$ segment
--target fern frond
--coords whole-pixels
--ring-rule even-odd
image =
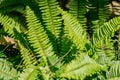
[[[55,55],[54,54],[53,48],[52,44],[51,44],[47,34],[46,33],[43,27],[35,15],[34,11],[33,11],[28,7],[25,9],[27,10],[27,14],[26,15],[28,16],[26,16],[28,24],[27,23],[28,27],[28,30],[29,28],[28,33],[28,37],[31,45],[34,49],[35,55],[36,53],[39,58],[39,62],[41,59],[40,57],[42,57],[42,59],[45,63],[45,65],[51,64],[49,65],[55,64],[53,63],[57,60],[57,56]]]
[[[116,61],[112,63],[110,67],[110,70],[107,72],[106,77],[107,75],[107,80],[120,80],[120,61]]]
[[[109,47],[103,46],[105,47],[100,47],[96,49],[97,58],[96,61],[101,64],[109,65],[114,59],[115,61],[116,56],[115,58],[115,51],[112,46],[113,45],[109,45]],[[108,46],[108,45],[107,44],[107,46]]]
[[[15,80],[19,77],[18,76],[16,69],[14,69],[10,63],[5,60],[1,58],[0,59],[0,74],[1,72],[0,77],[1,78],[5,80],[11,80],[9,79]]]
[[[38,72],[37,67],[30,67],[25,69],[24,69],[22,73],[19,74],[19,76],[18,80],[38,80],[37,76],[39,71]]]
[[[110,20],[110,21],[102,25],[100,28],[96,29],[96,31],[93,35],[92,40],[92,45],[95,45],[93,46],[97,45],[102,41],[108,38],[108,37],[112,37],[114,32],[120,27],[120,26],[118,26],[120,23],[119,24],[120,17],[117,17]]]
[[[75,16],[81,24],[84,29],[86,28],[86,17],[85,16],[86,12],[87,8],[86,10],[87,0],[73,0],[70,4],[70,8],[69,12],[72,14],[74,15],[72,16]]]
[[[13,18],[6,14],[0,13],[0,21],[1,25],[3,25],[4,32],[8,35],[6,36],[9,36],[20,41],[20,43],[21,43],[27,47],[28,49],[27,45],[28,47],[28,43],[26,37],[25,39],[26,36],[25,31],[24,31],[20,28],[24,28],[24,26],[23,25],[18,22],[20,21],[17,21]]]
[[[32,55],[33,54],[30,54],[29,50],[26,49],[23,45],[19,43],[20,50],[22,59],[23,59],[23,63],[27,69],[28,68],[31,66],[34,66],[36,63],[36,61]]]
[[[65,30],[65,32],[66,30],[65,35],[69,36],[69,37],[77,47],[79,50],[83,49],[87,41],[86,35],[86,31],[84,31],[84,30],[79,23],[77,19],[70,14],[66,12],[59,8],[60,13],[61,12],[63,20],[64,20]]]
[[[55,35],[55,36],[57,39],[60,35],[61,30],[62,20],[59,15],[60,15],[60,13],[57,8],[58,7],[58,3],[57,0],[39,0],[39,3],[40,9],[42,13],[43,22],[44,22],[47,29],[54,35]]]
[[[13,18],[6,14],[0,13],[0,21],[1,25],[3,25],[4,32],[8,35],[6,36],[9,36],[20,41],[23,45],[27,46],[29,45],[25,42],[27,42],[25,38],[25,35],[21,28],[25,27],[23,25],[18,22],[20,21],[17,21]]]
[[[11,18],[7,15],[5,15],[1,13],[0,14],[0,23],[2,24],[5,31],[6,32],[13,37],[14,35],[14,30],[15,30],[20,33],[21,32],[20,28],[20,24],[15,21],[15,20]]]
[[[99,19],[99,25],[103,25],[109,18],[110,16],[110,12],[108,4],[109,4],[109,0],[98,0],[98,3],[99,7],[98,5],[99,9],[98,17]]]
[[[43,24],[45,28],[49,38],[53,45],[54,49],[58,55],[58,52],[61,52],[59,50],[59,46],[61,34],[60,34],[62,29],[61,24],[62,26],[62,20],[60,16],[60,13],[57,8],[58,7],[58,3],[57,0],[39,0],[39,9],[41,10],[43,22],[45,24]]]
[[[104,46],[104,44],[108,44],[111,43],[111,37],[113,37],[116,30],[117,31],[120,27],[120,22],[119,24],[120,17],[116,17],[114,18],[109,21],[105,23],[100,27],[96,29],[92,37],[91,42],[92,43],[91,48],[88,52],[91,56],[91,52],[93,54],[95,52],[95,48],[100,46]]]
[[[61,72],[61,75],[59,76],[64,77],[71,79],[78,79],[79,80],[79,79],[83,80],[85,77],[90,76],[102,70],[105,70],[106,67],[101,65],[97,63],[87,55],[85,54],[80,54],[75,60],[71,61],[72,62],[64,66],[64,70],[62,74]]]

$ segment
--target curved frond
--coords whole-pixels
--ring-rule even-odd
[[[62,72],[60,76],[62,77],[66,77],[70,79],[72,78],[73,79],[79,79],[83,80],[85,77],[90,76],[102,70],[105,70],[106,67],[101,65],[97,63],[87,55],[85,54],[80,54],[75,60],[71,61],[72,62],[64,66],[64,69],[63,74]]]
[[[65,35],[69,36],[69,38],[74,42],[72,43],[76,44],[77,48],[80,50],[84,48],[86,47],[84,47],[87,41],[86,33],[79,23],[77,19],[70,14],[66,12],[59,8],[60,13],[61,12],[63,20],[64,20],[65,30],[65,32],[66,30]]]
[[[54,63],[57,59],[56,55],[54,55],[53,47],[52,44],[51,44],[47,34],[46,33],[43,27],[35,15],[35,14],[27,5],[26,11],[27,9],[27,16],[26,16],[28,24],[27,23],[28,27],[28,30],[29,28],[28,33],[28,37],[31,44],[31,45],[34,49],[35,55],[36,53],[39,58],[39,62],[40,61],[40,57],[42,57],[42,61],[46,62],[45,63],[45,65],[51,64],[50,65],[54,64]]]
[[[112,37],[114,32],[120,27],[120,26],[117,26],[120,24],[119,19],[120,21],[120,17],[117,17],[110,20],[110,21],[104,24],[99,28],[95,30],[95,33],[93,34],[92,41],[92,45],[96,46],[97,45],[102,41],[108,38],[108,37]]]
[[[13,80],[17,79],[18,75],[16,69],[14,69],[10,63],[5,60],[1,58],[0,59],[0,73],[3,73],[1,74],[0,74],[0,78],[5,79],[3,80],[8,80],[12,79]]]
[[[110,70],[107,72],[106,77],[107,75],[107,80],[120,80],[120,61],[116,61],[112,63],[110,67]]]

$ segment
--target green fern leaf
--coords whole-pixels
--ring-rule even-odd
[[[0,22],[3,26],[5,31],[6,32],[13,37],[14,35],[14,30],[15,30],[20,33],[21,33],[20,24],[15,21],[14,19],[7,15],[2,15],[4,14],[0,13]]]
[[[115,55],[115,51],[114,53],[111,49],[111,52],[108,48],[108,51],[106,48],[106,51],[104,47],[104,49],[100,48],[96,49],[97,56],[98,56],[96,60],[99,64],[109,65],[110,64],[113,59],[114,61]]]
[[[99,4],[99,13],[97,12],[98,13],[99,23],[97,24],[102,25],[107,21],[105,20],[108,20],[110,16],[110,10],[108,6],[109,2],[109,0],[98,0],[98,4],[97,7]]]
[[[120,27],[120,26],[118,26],[120,23],[119,24],[120,17],[117,17],[110,20],[110,21],[104,24],[102,25],[104,26],[99,27],[101,28],[96,29],[94,35],[93,33],[92,41],[92,45],[96,46],[101,42],[107,38],[110,37],[112,37],[114,32]],[[108,40],[109,40],[109,39],[108,38]]]
[[[0,59],[0,74],[1,72],[0,77],[1,78],[5,80],[8,80],[13,79],[11,80],[16,80],[18,76],[16,69],[14,69],[10,63],[5,60],[1,58]]]
[[[36,64],[36,60],[34,59],[34,55],[33,57],[31,53],[30,55],[29,49],[28,51],[23,45],[19,43],[20,50],[22,59],[23,59],[23,63],[27,69],[28,68],[31,66],[34,66]]]
[[[120,61],[116,61],[112,63],[110,67],[110,69],[107,73],[106,76],[107,74],[107,80],[120,80]]]
[[[86,26],[86,17],[85,16],[86,12],[87,8],[86,10],[87,0],[73,0],[70,4],[70,8],[69,12],[72,14],[74,15],[72,16],[75,16],[81,24],[82,26],[82,28],[83,26],[85,30]]]
[[[79,23],[77,19],[70,14],[66,12],[59,8],[60,13],[61,12],[63,20],[64,20],[65,30],[65,32],[66,30],[65,35],[69,36],[69,38],[74,42],[72,43],[76,44],[77,48],[80,50],[84,48],[86,47],[84,47],[87,41],[86,34],[86,33]]]
[[[39,71],[38,72],[37,67],[30,67],[26,69],[25,68],[21,74],[20,72],[20,78],[19,76],[18,80],[38,80],[37,76]]]
[[[18,22],[20,21],[17,21],[13,18],[6,14],[0,13],[0,22],[3,26],[3,28],[6,34],[7,32],[8,36],[9,36],[20,41],[20,43],[21,43],[27,47],[28,46],[27,39],[24,37],[26,36],[25,32],[23,32],[21,28],[25,28],[24,27],[23,25]]]
[[[7,57],[2,50],[1,52],[0,50],[0,58],[4,58]]]
[[[58,6],[58,2],[55,0],[39,0],[39,4],[41,12],[42,12],[43,22],[45,22],[45,24],[44,24],[49,31],[54,35],[55,35],[55,36],[57,39],[60,35],[61,30],[62,20],[59,15],[60,15],[60,13],[57,8]]]
[[[79,79],[83,80],[85,77],[90,76],[102,70],[105,70],[106,68],[106,67],[101,65],[97,63],[87,55],[85,54],[80,54],[77,58],[70,63],[64,66],[64,70],[62,74],[59,76],[63,77],[66,77],[70,79],[72,78],[73,79]]]
[[[56,52],[54,52],[58,54],[59,50],[59,46],[61,34],[60,34],[62,29],[61,24],[62,26],[62,20],[60,16],[60,13],[57,8],[58,7],[58,3],[57,0],[39,0],[39,9],[41,10],[43,22],[45,24],[43,24],[45,28],[49,38],[53,45],[54,49]]]
[[[27,9],[27,16],[26,16],[28,24],[27,24],[29,29],[28,32],[28,37],[32,47],[34,48],[34,52],[38,55],[39,59],[40,62],[41,58],[39,57],[42,57],[42,61],[43,59],[46,65],[50,64],[50,65],[54,64],[55,61],[57,61],[57,58],[54,54],[53,47],[49,40],[48,36],[44,30],[43,26],[41,24],[35,15],[35,14],[29,7],[25,8]]]

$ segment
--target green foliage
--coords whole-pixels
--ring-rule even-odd
[[[22,59],[23,59],[23,63],[27,69],[28,68],[31,66],[33,66],[37,63],[36,62],[34,58],[35,57],[31,55],[29,51],[30,50],[27,50],[24,46],[19,43],[20,50]]]
[[[59,7],[59,2],[56,0],[20,0],[22,1],[14,0],[2,0],[0,3],[0,74],[0,79],[3,80],[66,80],[70,79],[79,80],[119,80],[120,71],[119,53],[119,37],[115,38],[116,31],[120,29],[120,17],[116,17],[108,21],[108,13],[103,13],[102,11],[107,9],[108,0],[98,0],[98,2],[93,0],[74,0],[71,2],[69,12],[65,11]],[[118,42],[118,45],[115,45],[115,42]],[[8,39],[4,39],[7,35]],[[13,38],[13,42],[9,39]],[[14,51],[17,50],[17,52]]]
[[[65,35],[69,36],[69,37],[77,47],[80,51],[81,50],[84,48],[86,41],[87,43],[86,33],[79,23],[76,18],[69,14],[68,14],[60,9],[60,11],[63,16],[62,17],[64,21],[65,28],[66,34]]]
[[[92,39],[92,43],[93,45],[97,45],[97,43],[98,43],[102,40],[104,40],[108,37],[109,40],[109,37],[113,37],[114,36],[114,32],[118,29],[119,29],[118,23],[119,24],[120,17],[116,17],[118,18],[114,18],[108,22],[104,24],[102,25],[104,26],[99,27],[101,28],[96,29],[95,33],[93,35]]]
[[[115,61],[117,62],[113,62],[111,65],[111,68],[110,69],[107,73],[107,80],[119,80],[120,78],[120,61]]]
[[[56,62],[57,58],[54,54],[53,56],[54,53],[52,45],[49,40],[48,36],[44,30],[44,29],[40,23],[37,19],[36,15],[35,17],[33,10],[32,12],[28,6],[27,8],[27,14],[26,18],[27,16],[28,27],[29,25],[28,30],[29,28],[28,33],[28,38],[32,47],[34,48],[34,52],[36,53],[38,57],[42,57],[42,58],[45,63],[45,65],[46,65],[50,64],[51,66],[54,62],[54,59]],[[37,60],[40,61],[42,60]],[[52,58],[53,60],[51,60]],[[48,60],[48,63],[47,62]]]
[[[86,29],[87,25],[86,27],[86,17],[85,16],[87,9],[85,5],[87,5],[87,0],[73,0],[70,5],[70,10],[69,11],[75,18],[76,16],[78,20],[81,24],[84,29]]]
[[[77,58],[77,59],[72,61],[68,64],[64,66],[64,73],[61,74],[62,77],[66,77],[70,79],[72,78],[75,79],[79,79],[83,80],[86,76],[89,76],[93,74],[102,70],[104,70],[105,66],[101,65],[97,63],[93,60],[87,55],[83,53],[84,54],[80,54]]]
[[[20,75],[19,79],[17,80],[36,80],[37,78],[37,73],[39,72],[36,67],[30,67],[28,68],[23,70],[23,71]],[[29,73],[29,74],[28,75],[28,73]]]
[[[2,58],[0,58],[0,70],[1,76],[0,74],[0,79],[7,80],[13,79],[16,80],[18,76],[17,71],[18,70],[14,69],[11,63]],[[2,53],[1,52],[1,54],[2,54]]]

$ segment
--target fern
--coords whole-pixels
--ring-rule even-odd
[[[103,66],[97,63],[88,56],[89,55],[84,54],[80,54],[75,60],[71,61],[72,62],[64,66],[64,71],[62,75],[61,73],[61,77],[66,77],[70,79],[72,78],[75,79],[79,79],[83,80],[85,77],[95,74],[95,73],[105,69],[105,66]]]
[[[115,17],[117,18],[114,18],[100,27],[101,28],[96,29],[96,31],[93,35],[92,39],[91,43],[92,41],[92,45],[96,46],[97,45],[102,41],[106,39],[110,40],[109,39],[109,37],[112,37],[114,33],[119,27],[119,25],[118,27],[119,23],[120,17]]]
[[[118,61],[116,61],[112,63],[111,66],[110,70],[108,71],[106,75],[107,75],[107,80],[119,80],[120,78],[120,62]]]
[[[87,10],[86,6],[87,4],[87,0],[73,0],[70,4],[70,8],[69,12],[78,19],[78,20],[81,24],[84,29],[86,29],[86,19],[85,15]]]
[[[34,49],[34,51],[37,55],[39,58],[39,62],[41,60],[40,57],[42,57],[43,61],[44,59],[45,65],[51,64],[50,65],[54,64],[54,63],[57,59],[57,58],[54,54],[53,48],[52,45],[49,40],[48,36],[44,30],[43,26],[41,24],[38,20],[33,11],[28,7],[26,8],[27,10],[27,16],[26,16],[28,24],[27,24],[29,29],[28,32],[28,37],[31,44]]]
[[[79,50],[82,50],[84,47],[87,41],[86,34],[86,33],[82,28],[77,19],[70,14],[66,12],[59,8],[60,13],[61,12],[63,20],[64,20],[65,29],[66,33],[65,35],[69,36],[69,37],[77,47]]]
[[[53,34],[54,34],[57,39],[60,35],[61,27],[61,19],[59,15],[60,15],[59,11],[57,9],[58,2],[55,0],[46,0],[42,1],[44,0],[39,0],[39,4],[41,12],[44,13],[42,15],[43,19],[43,23],[44,22],[46,23],[44,24],[49,31]]]
[[[37,77],[39,70],[38,72],[37,67],[30,67],[25,69],[23,69],[25,70],[21,73],[19,78],[17,79],[20,80],[34,80],[39,79]]]
[[[11,37],[20,41],[20,43],[21,43],[26,47],[28,48],[28,43],[26,38],[26,34],[24,33],[27,31],[23,31],[22,28],[26,29],[23,27],[26,27],[22,25],[24,24],[20,24],[19,21],[17,21],[13,18],[6,14],[0,13],[0,21],[1,25],[3,25],[4,32],[8,34],[7,35]]]
[[[20,50],[22,59],[23,59],[23,63],[27,69],[28,68],[31,66],[34,66],[36,64],[36,60],[35,60],[33,55],[32,57],[32,53],[31,55],[28,50],[22,45],[19,43]]]
[[[99,10],[98,16],[99,20],[99,25],[103,25],[109,18],[110,17],[110,13],[108,5],[109,4],[109,0],[98,0]]]
[[[54,47],[54,49],[58,55],[59,51],[60,53],[59,47],[61,34],[60,34],[62,29],[61,24],[62,26],[62,20],[60,16],[60,12],[57,10],[58,4],[57,0],[39,0],[38,5],[39,3],[39,9],[41,10],[43,22],[45,24],[43,24],[45,28],[49,38],[50,38],[50,40],[52,43]]]
[[[0,0],[0,28],[2,28],[0,31],[0,38],[6,35],[10,37],[15,39],[18,43],[19,48],[14,47],[21,53],[16,55],[23,60],[20,59],[21,63],[16,63],[16,65],[14,61],[16,58],[15,56],[12,60],[12,64],[8,61],[11,61],[11,57],[9,57],[2,52],[6,51],[0,51],[0,74],[0,79],[8,80],[12,79],[13,80],[57,80],[55,79],[62,80],[70,79],[87,80],[96,80],[100,79],[101,80],[105,79],[110,80],[115,80],[119,79],[119,61],[117,61],[115,53],[119,53],[114,50],[113,43],[114,45],[114,39],[111,40],[111,37],[113,37],[116,30],[120,29],[119,23],[120,17],[116,17],[105,23],[106,17],[109,16],[104,16],[103,11],[107,3],[101,4],[103,1],[108,2],[108,0],[101,1],[99,0],[96,1],[92,0],[74,0],[70,5],[70,9],[68,13],[60,8],[57,0],[23,0],[19,1],[15,0]],[[94,29],[94,33],[87,37],[87,33],[89,28]],[[12,67],[16,67],[17,65],[17,70]],[[90,54],[94,54],[91,58]],[[100,2],[101,5],[96,5]],[[15,12],[15,15],[11,14]],[[87,23],[85,22],[87,17]],[[0,42],[0,48],[2,46]],[[18,68],[20,64],[22,66]],[[89,57],[87,53],[89,53]],[[85,13],[87,16],[86,18]],[[105,19],[102,18],[105,17]]]
[[[96,52],[97,55],[95,56],[97,56],[96,61],[101,64],[108,65],[114,60],[115,60],[116,56],[115,58],[115,50],[110,47],[111,48],[105,47],[101,48],[101,47],[97,49]],[[111,50],[111,51],[110,52],[110,50]]]
[[[10,80],[11,79],[16,80],[18,77],[16,69],[13,68],[11,64],[10,66],[11,63],[10,63],[4,59],[0,58],[0,73],[3,73],[1,74],[0,74],[0,78],[6,80]]]
[[[6,56],[3,51],[0,51],[0,58],[6,58]]]
[[[11,18],[7,15],[2,15],[4,14],[0,13],[0,23],[4,26],[4,30],[8,33],[10,34],[8,35],[14,36],[14,29],[20,33],[21,32],[20,28],[20,24],[15,21],[15,20]],[[9,26],[9,27],[8,28],[8,26]]]

